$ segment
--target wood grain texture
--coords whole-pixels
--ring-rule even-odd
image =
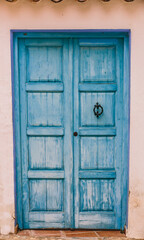
[[[62,62],[63,64],[62,57],[62,47],[52,46],[32,46],[34,47],[29,46],[26,50],[27,54],[27,79],[28,81],[33,82],[39,81],[40,82],[49,81],[51,82],[62,81]]]
[[[63,98],[61,93],[28,93],[28,125],[31,126],[62,126],[63,122]]]
[[[113,211],[114,209],[114,198],[113,200],[114,195],[113,190],[114,192],[114,181],[112,180],[91,179],[85,180],[87,179],[84,179],[80,180],[80,212],[87,211]],[[109,200],[110,198],[110,202]]]
[[[80,150],[81,148],[81,169],[97,169],[110,168],[114,168],[114,138],[112,137],[81,137],[80,142],[81,140]]]
[[[63,167],[63,139],[60,137],[30,137],[29,140],[29,168],[32,169],[62,169]]]
[[[98,45],[94,47],[93,45],[85,46],[81,46],[80,51],[80,75],[81,81],[88,82],[111,82],[115,81],[116,65],[115,56],[116,58],[115,47],[114,45],[110,47],[108,46],[100,46],[97,44]]]

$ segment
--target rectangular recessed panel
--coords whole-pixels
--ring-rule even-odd
[[[29,137],[29,165],[30,169],[62,169],[63,167],[63,138],[61,137]]]
[[[113,211],[114,209],[114,180],[94,180],[90,179],[88,180],[80,180],[80,211]]]
[[[38,46],[34,46],[32,47],[27,47],[27,81],[62,81],[62,67],[63,63],[62,58],[62,47],[50,46],[45,47],[47,46],[42,47]]]
[[[63,207],[63,180],[30,180],[29,184],[30,198],[30,211],[62,211]]]
[[[81,81],[98,82],[110,82],[115,81],[116,67],[116,51],[114,46],[108,46],[100,47],[102,46],[99,46],[95,47],[81,47],[80,50],[80,77]]]
[[[81,126],[114,126],[115,124],[115,93],[83,93],[83,91],[80,95],[81,111],[80,109],[81,122]],[[103,112],[98,118],[94,113],[94,107],[96,104],[97,103],[103,108]],[[102,110],[100,107],[99,109],[95,108],[95,112],[97,112],[97,110],[100,114]]]
[[[114,168],[114,137],[81,137],[80,144],[80,153],[81,151],[80,159],[81,165],[80,163],[81,169],[99,169]]]
[[[63,120],[63,94],[61,93],[28,93],[28,125],[31,126],[62,126]]]
[[[63,186],[64,188],[63,184],[63,180],[48,180],[47,183],[47,210],[52,211],[62,211],[63,209],[63,193],[64,195]]]

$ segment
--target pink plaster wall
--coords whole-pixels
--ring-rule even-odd
[[[9,3],[2,0],[0,2],[0,90],[0,232],[4,234],[14,231],[14,193],[13,158],[12,116],[11,72],[10,47],[10,29],[131,29],[132,36],[131,49],[131,108],[130,153],[130,187],[129,210],[129,221],[127,235],[131,237],[140,238],[144,238],[144,139],[144,54],[144,0],[137,0],[131,3],[127,3],[122,0],[112,0],[107,3],[102,2],[99,0],[89,0],[84,3],[79,3],[74,0],[65,0],[57,5],[48,0],[43,0],[39,3],[33,3],[29,0],[19,0],[14,3]]]

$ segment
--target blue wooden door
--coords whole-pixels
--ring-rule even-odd
[[[74,127],[75,131],[79,133],[78,137],[74,139],[74,176],[75,186],[74,190],[75,202],[75,228],[106,229],[120,229],[121,225],[121,201],[122,199],[121,184],[122,145],[122,122],[123,110],[122,106],[123,100],[122,92],[123,76],[123,54],[122,41],[115,39],[81,39],[79,40],[75,40],[74,47]]]
[[[19,41],[19,58],[20,80],[20,101],[21,123],[21,130],[22,178],[23,206],[23,216],[24,228],[70,228],[71,226],[73,193],[72,192],[73,157],[72,152],[72,88],[71,67],[69,53],[69,45],[68,40],[45,39],[28,39]]]
[[[80,39],[76,38],[55,39],[41,38],[28,38],[19,40],[19,78],[20,100],[20,123],[22,170],[22,194],[23,216],[23,228],[74,228],[107,229],[121,229],[122,213],[121,209],[122,199],[122,190],[121,186],[122,176],[122,142],[123,100],[123,40],[114,38],[84,38]]]

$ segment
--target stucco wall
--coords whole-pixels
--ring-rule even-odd
[[[10,31],[10,29],[131,29],[131,103],[131,113],[130,148],[130,189],[128,224],[128,230],[127,234],[129,237],[144,238],[144,139],[144,66],[144,0],[137,0],[132,3],[127,3],[122,0],[112,0],[108,3],[104,3],[99,0],[89,0],[85,3],[79,3],[74,0],[65,0],[57,5],[48,0],[43,0],[39,3],[33,3],[28,0],[19,0],[15,3],[9,3],[2,0],[0,2],[0,90],[0,232],[4,234],[14,231],[14,182],[13,159],[13,145],[12,122],[12,104],[11,81]]]

